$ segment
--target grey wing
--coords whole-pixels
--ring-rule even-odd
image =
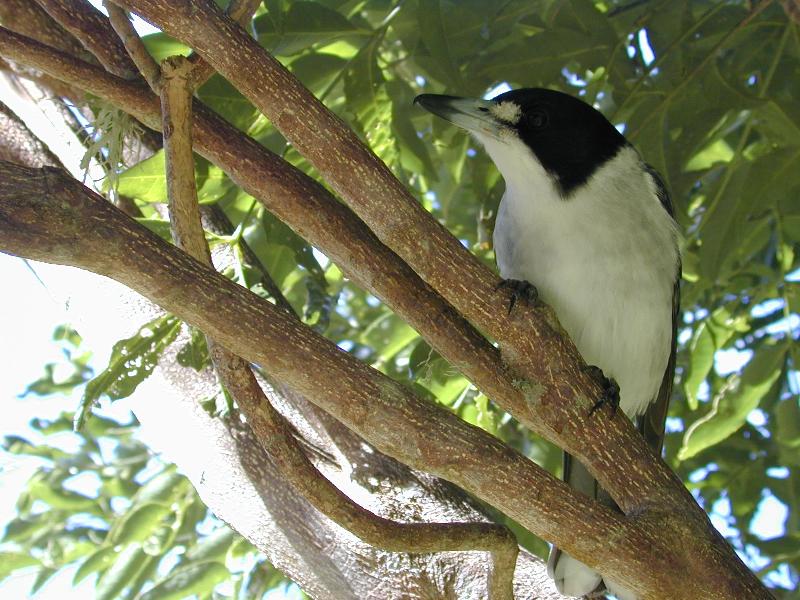
[[[670,357],[657,396],[640,419],[638,423],[638,428],[649,445],[660,454],[663,443],[665,423],[672,390],[676,360],[676,341],[680,296],[681,265],[679,260],[673,289],[672,308],[672,327]],[[674,218],[674,211],[670,197],[662,178],[652,166],[645,164],[644,167],[655,183],[657,196],[660,202],[669,215]]]
[[[677,341],[676,341],[678,317],[680,300],[680,264],[673,290],[671,350],[667,366],[657,396],[640,419],[638,424],[639,430],[648,444],[660,455],[663,443],[665,424],[673,383],[676,360]]]
[[[650,165],[645,163],[644,168],[651,177],[655,183],[657,196],[660,202],[669,215],[674,218],[674,211],[670,196],[661,175]]]

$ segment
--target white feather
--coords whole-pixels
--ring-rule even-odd
[[[494,234],[495,253],[502,278],[527,280],[536,286],[542,299],[552,306],[586,362],[601,368],[606,376],[614,378],[620,386],[620,407],[629,417],[640,415],[657,394],[671,350],[672,290],[679,261],[676,225],[658,200],[655,184],[632,147],[624,148],[567,198],[562,198],[551,176],[543,169],[529,149],[513,133],[499,138],[479,136],[506,181],[506,190],[500,206]]]

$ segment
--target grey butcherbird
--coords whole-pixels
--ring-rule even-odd
[[[619,405],[628,417],[635,419],[648,442],[660,453],[673,376],[680,273],[679,236],[668,195],[659,177],[600,111],[568,94],[544,89],[519,89],[485,100],[426,94],[416,97],[416,104],[470,132],[485,148],[505,180],[506,188],[499,209],[493,239],[500,276],[516,283],[529,282],[553,309],[588,364],[595,365],[619,385]],[[547,567],[561,593],[579,597],[605,587],[622,600],[638,597],[620,582],[603,576],[554,547]],[[613,503],[581,464],[564,454],[564,479],[573,487],[601,501]]]

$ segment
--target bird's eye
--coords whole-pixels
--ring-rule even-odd
[[[542,129],[547,126],[549,121],[549,117],[547,113],[543,110],[534,110],[527,115],[526,119],[529,125],[534,129]]]

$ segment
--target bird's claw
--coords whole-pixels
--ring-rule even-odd
[[[610,405],[612,409],[612,414],[616,414],[620,402],[620,398],[619,394],[620,390],[619,386],[613,378],[606,377],[603,372],[598,366],[590,365],[585,368],[591,375],[600,381],[603,388],[603,394],[595,403],[590,410],[589,414],[590,416],[604,405]]]
[[[527,281],[514,279],[503,279],[495,288],[495,290],[506,289],[510,289],[510,297],[508,311],[509,315],[518,301],[521,300],[531,306],[535,306],[538,302],[538,291],[534,285]]]

